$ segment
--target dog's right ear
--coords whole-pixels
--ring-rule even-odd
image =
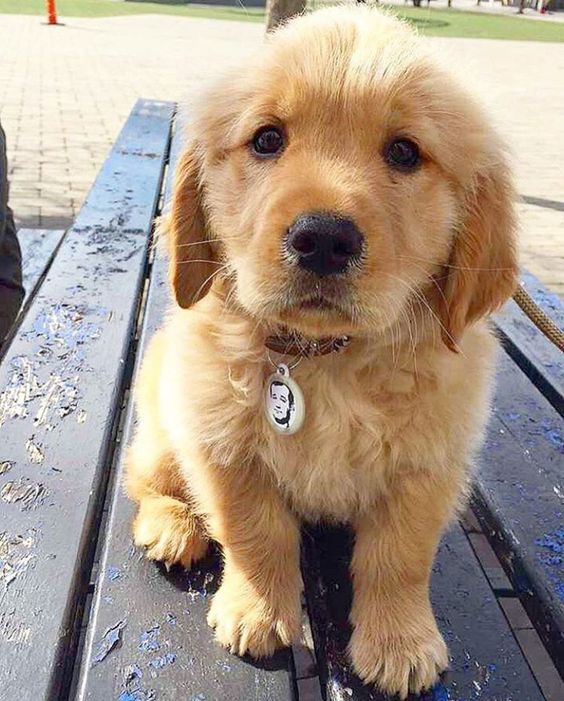
[[[188,308],[205,295],[210,287],[214,272],[217,268],[211,244],[207,239],[207,228],[202,203],[200,164],[196,146],[191,143],[180,157],[175,173],[171,208],[163,223],[168,243],[169,257],[169,277],[177,303],[183,308]]]

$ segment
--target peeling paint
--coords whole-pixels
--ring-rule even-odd
[[[154,690],[137,689],[132,691],[125,691],[120,694],[117,701],[155,701],[157,697]]]
[[[31,362],[26,356],[16,356],[11,361],[9,379],[6,389],[0,395],[0,428],[8,419],[21,418],[26,418],[28,414],[28,405],[32,398],[38,395],[38,381]]]
[[[42,396],[39,402],[39,406],[33,422],[34,426],[45,426],[46,430],[52,430],[56,422],[57,418],[63,418],[74,411],[81,396],[77,386],[78,379],[75,374],[70,378],[65,378],[59,374],[52,373],[45,383],[41,387]]]
[[[0,533],[0,583],[4,583],[5,586],[9,586],[14,580],[26,572],[29,568],[34,566],[36,559],[36,554],[32,552],[36,542],[36,533],[35,529],[28,529],[24,535],[11,535],[6,532]]]
[[[156,624],[156,625],[140,634],[140,642],[138,648],[143,651],[155,651],[160,648],[160,644],[158,638],[160,634],[160,625]]]
[[[7,503],[12,503],[21,502],[24,509],[40,506],[45,498],[46,492],[44,485],[32,481],[25,478],[20,478],[19,480],[7,482],[0,491],[0,498]]]
[[[7,461],[1,461],[0,464],[0,475],[6,474],[6,473],[10,471],[15,464],[15,462],[6,460]]]
[[[121,570],[117,567],[113,566],[109,566],[107,569],[107,576],[109,580],[114,581],[120,578],[122,573],[121,574]]]
[[[107,629],[102,638],[97,644],[96,651],[93,656],[91,666],[94,667],[105,659],[110,652],[118,646],[121,640],[121,634],[126,625],[126,620],[121,620],[113,626]]]
[[[35,435],[26,441],[26,449],[30,462],[35,464],[39,464],[43,463],[44,459],[44,453],[43,449],[41,445],[35,442]]]
[[[536,554],[543,566],[545,571],[549,579],[553,585],[556,593],[560,600],[564,602],[564,525],[552,533],[548,533],[535,540],[535,544],[544,549]]]
[[[100,336],[100,330],[97,324],[85,319],[93,314],[104,318],[107,312],[99,307],[92,307],[86,304],[78,305],[64,303],[47,306],[41,310],[34,321],[33,330],[24,335],[24,338],[31,336],[39,338],[43,343],[65,351],[73,350],[77,347]]]
[[[0,638],[9,643],[12,643],[18,645],[29,645],[31,637],[31,628],[21,621],[15,621],[15,614],[14,610],[7,612],[0,612]]]
[[[421,701],[449,701],[450,697],[448,689],[443,682],[438,682],[431,690],[424,692],[421,696]]]
[[[143,677],[143,673],[140,667],[136,664],[131,664],[124,669],[125,683],[127,685],[137,681]]]
[[[23,339],[36,341],[37,346],[32,356],[22,355],[12,358],[6,387],[0,394],[0,427],[8,420],[25,418],[32,414],[34,426],[52,430],[59,420],[76,410],[80,394],[78,387],[79,375],[84,369],[84,359],[81,346],[100,337],[99,322],[107,316],[107,309],[86,305],[56,304],[46,306],[40,310],[33,323],[33,328],[22,334]],[[50,373],[46,379],[40,380],[40,372],[47,363]],[[86,413],[81,413],[78,418],[79,422],[85,421]]]
[[[141,668],[136,664],[131,664],[124,669],[125,685],[125,689],[118,698],[118,701],[153,701],[156,697],[154,690],[146,690],[141,687],[141,680],[143,676]]]
[[[148,663],[155,669],[161,669],[165,667],[173,664],[176,660],[176,653],[166,653],[165,655],[154,658]]]

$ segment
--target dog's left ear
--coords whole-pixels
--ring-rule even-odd
[[[207,224],[202,199],[201,167],[196,143],[190,143],[180,157],[175,172],[172,201],[169,214],[164,218],[162,226],[167,239],[169,254],[169,276],[176,300],[180,307],[188,308],[206,294],[210,287],[214,271],[218,269],[214,253],[214,248],[208,239]]]
[[[514,190],[506,165],[500,162],[499,167],[482,172],[475,178],[473,187],[466,193],[463,215],[457,230],[446,273],[446,283],[443,287],[444,297],[441,314],[443,327],[442,338],[447,347],[455,351],[457,342],[466,326],[500,307],[513,293],[518,281],[518,265],[516,251],[516,220],[514,202]]]

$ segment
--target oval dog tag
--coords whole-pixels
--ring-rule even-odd
[[[265,413],[269,423],[276,432],[283,435],[290,435],[298,431],[302,425],[305,417],[305,404],[302,392],[298,384],[291,378],[288,367],[281,363],[277,368],[276,372],[268,377],[265,387]]]

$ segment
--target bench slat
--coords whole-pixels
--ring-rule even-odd
[[[452,670],[447,675],[447,680],[420,697],[420,701],[442,701],[480,698],[484,701],[542,701],[543,697],[461,528],[457,524],[444,536],[433,570],[431,596],[438,623],[450,649]],[[345,651],[350,632],[348,620],[351,598],[351,587],[348,572],[352,538],[344,529],[309,529],[304,536],[303,572],[322,685],[325,689],[327,701],[392,701],[369,686],[364,686],[352,671]]]
[[[483,466],[478,474],[476,485],[477,506],[483,525],[512,576],[513,583],[542,637],[552,651],[553,659],[564,675],[564,421],[547,400],[531,383],[506,353],[501,355],[498,372],[498,388],[494,402],[494,411],[482,460]]]
[[[17,232],[22,254],[22,271],[25,294],[22,310],[24,310],[33,298],[51,264],[57,249],[64,235],[65,230],[27,229],[21,229]]]
[[[186,573],[175,567],[169,574],[161,566],[147,561],[132,545],[131,526],[135,508],[123,493],[121,487],[123,464],[120,459],[96,588],[83,660],[78,696],[80,700],[156,698],[181,698],[203,701],[252,699],[274,701],[290,701],[294,696],[291,661],[287,651],[283,651],[270,660],[258,663],[232,656],[213,640],[213,634],[205,620],[211,596],[218,586],[219,558],[213,555]],[[157,328],[162,325],[164,313],[169,302],[166,258],[157,253],[151,274],[143,332],[138,357],[142,355],[148,341]],[[120,627],[120,642],[101,662],[95,662],[105,650],[104,643]],[[129,404],[123,445],[127,445],[133,429],[133,407]],[[171,163],[175,160],[182,138],[178,127],[172,148]],[[168,179],[167,196],[171,193]]]
[[[63,699],[70,678],[79,623],[89,577],[116,420],[121,403],[128,356],[145,269],[149,236],[160,189],[164,161],[168,147],[172,106],[168,103],[139,101],[112,149],[73,227],[68,233],[0,368],[0,429],[2,436],[0,463],[7,466],[0,477],[0,679],[4,698]]]
[[[510,300],[495,317],[495,322],[507,352],[563,417],[564,415],[564,356],[558,349],[535,325],[521,310],[514,301]],[[522,281],[526,290],[540,307],[560,328],[564,329],[564,305],[558,295],[549,291],[530,273],[522,271]]]

